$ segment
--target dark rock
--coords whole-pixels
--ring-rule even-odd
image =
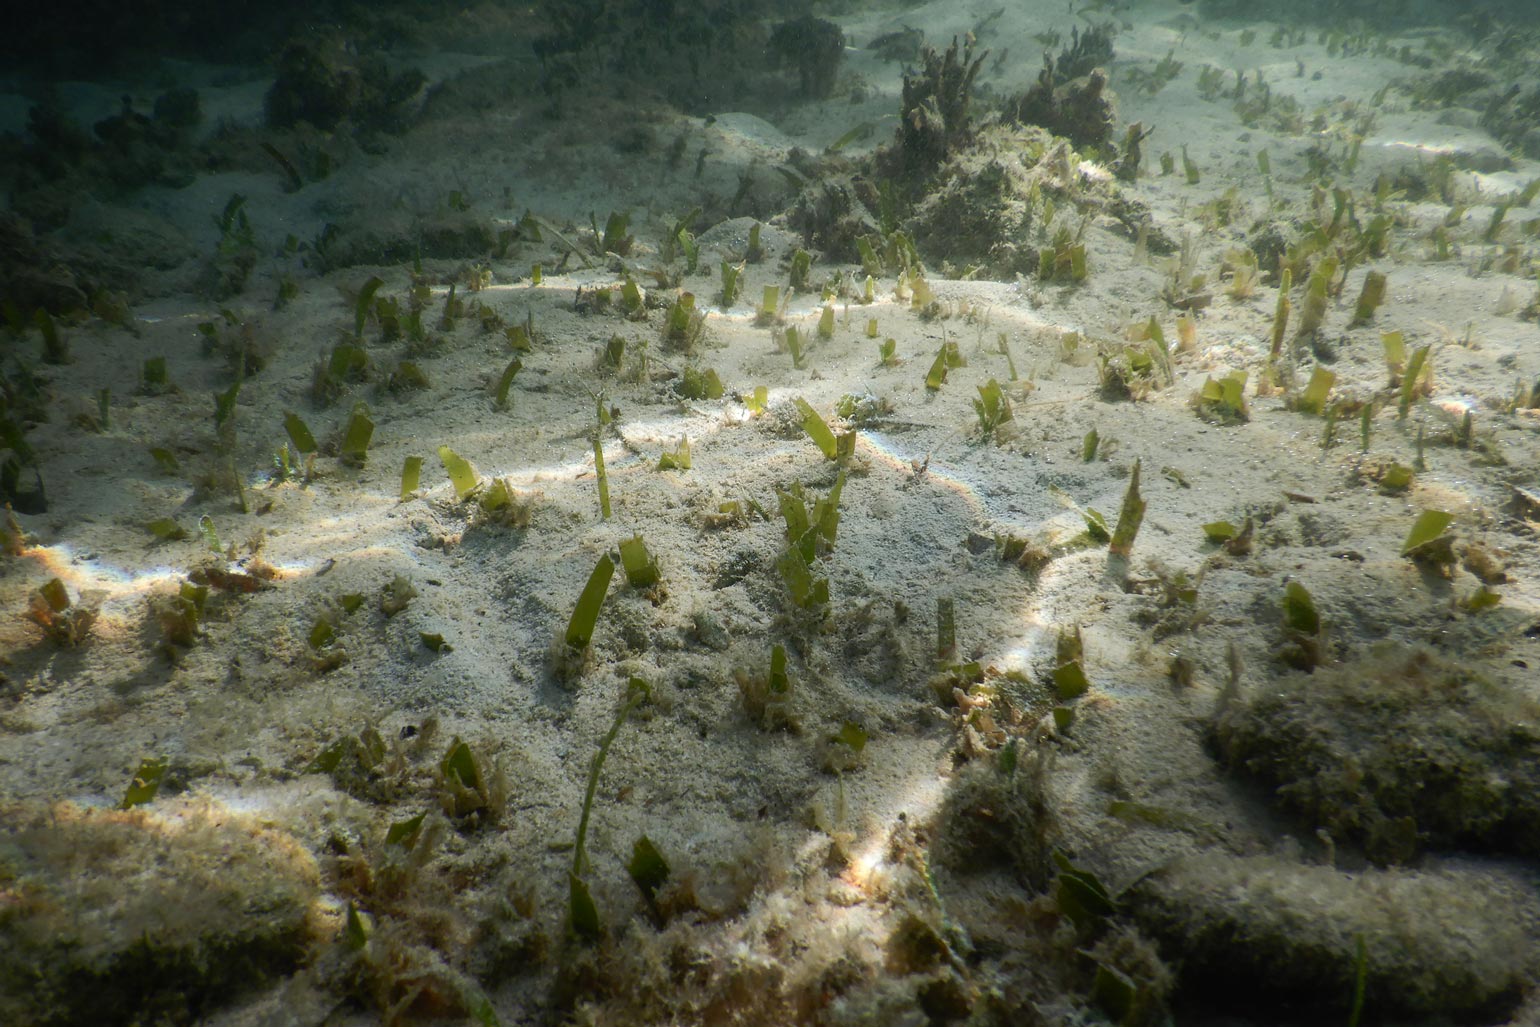
[[[34,1025],[192,1023],[246,988],[294,971],[305,958],[312,939],[312,908],[319,896],[317,869],[311,856],[292,838],[209,802],[186,801],[124,811],[67,805],[7,808],[0,829],[0,871],[7,883],[5,913],[0,919],[0,1023]]]
[[[798,73],[801,94],[807,98],[825,99],[833,93],[843,55],[845,40],[841,29],[832,22],[811,16],[804,16],[777,24],[772,31],[768,48],[778,65],[795,67]]]
[[[1359,941],[1364,945],[1365,1008],[1382,1017],[1446,1017],[1460,1023],[1504,1022],[1523,996],[1535,967],[1534,939],[1540,929],[1540,904],[1530,889],[1495,872],[1376,870],[1352,873],[1270,857],[1207,853],[1181,858],[1147,876],[1121,897],[1120,904],[1180,968],[1180,993],[1202,1007],[1252,1014],[1266,1007],[1270,1023],[1305,1016],[1333,1019],[1348,1007],[1356,985]]]
[[[1472,667],[1453,663],[1427,650],[1386,646],[1360,660],[1285,679],[1255,696],[1229,702],[1214,719],[1213,740],[1225,762],[1276,787],[1280,801],[1308,824],[1341,842],[1361,843],[1370,859],[1386,864],[1408,861],[1422,848],[1459,846],[1530,856],[1540,855],[1540,706],[1511,689],[1485,679]]]

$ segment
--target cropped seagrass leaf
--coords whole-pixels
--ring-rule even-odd
[[[601,555],[576,604],[565,635],[565,643],[576,650],[586,648],[591,640],[602,605],[615,569],[615,565],[607,552]]]
[[[1380,480],[1380,488],[1390,492],[1402,491],[1409,487],[1414,477],[1414,472],[1412,468],[1393,462],[1385,471]]]
[[[144,759],[126,790],[120,808],[125,810],[153,801],[163,778],[169,766],[169,760],[165,757]]]
[[[1075,660],[1061,665],[1054,670],[1052,675],[1058,696],[1062,701],[1078,697],[1090,689],[1090,683],[1079,660]]]
[[[637,535],[631,539],[621,543],[619,549],[622,566],[629,584],[634,588],[648,588],[658,583],[660,574],[656,560],[647,548],[641,536]]]
[[[815,443],[827,460],[836,460],[838,455],[838,445],[833,433],[824,420],[805,399],[798,397],[795,402],[802,417],[802,426],[804,430]]]
[[[317,451],[317,444],[312,433],[302,418],[292,412],[287,412],[284,421],[285,429],[297,452],[303,455],[307,455]]]
[[[1317,636],[1321,629],[1320,617],[1309,591],[1296,580],[1288,583],[1286,587],[1283,608],[1286,626],[1291,630],[1307,636]]]
[[[238,379],[224,392],[214,394],[215,408],[215,413],[214,417],[216,428],[221,427],[234,416],[241,383]]]
[[[420,486],[421,469],[423,458],[419,456],[407,456],[404,461],[402,472],[399,499],[404,501],[410,498]]]
[[[508,398],[512,382],[523,366],[521,360],[515,357],[510,362],[499,377],[497,385],[494,391],[494,401],[496,409],[503,410],[508,407]]]
[[[1409,412],[1411,404],[1417,393],[1419,379],[1423,377],[1431,349],[1431,345],[1424,345],[1413,352],[1407,363],[1402,377],[1398,408],[1398,419],[1405,420]]]
[[[945,353],[944,348],[939,351],[927,373],[925,380],[925,386],[928,390],[937,391],[946,380],[947,372],[947,366],[945,360]]]
[[[188,532],[169,517],[163,517],[152,520],[146,524],[146,528],[159,539],[163,541],[177,541],[187,538]]]
[[[354,410],[347,423],[339,450],[341,457],[361,464],[366,458],[367,451],[375,425],[365,411]]]
[[[1125,495],[1116,528],[1113,532],[1109,547],[1113,554],[1127,557],[1129,555],[1146,510],[1146,503],[1139,492],[1141,460],[1136,460]]]
[[[569,871],[569,915],[573,933],[581,940],[591,943],[598,940],[601,930],[599,914],[586,882],[575,873]]]
[[[843,724],[840,731],[834,735],[833,741],[847,747],[854,753],[858,754],[863,751],[868,740],[868,734],[866,730],[856,723],[847,720]]]
[[[951,597],[937,597],[937,643],[936,652],[938,661],[944,665],[955,660],[957,650],[955,618],[955,599]]]
[[[1333,372],[1317,366],[1313,371],[1309,382],[1297,404],[1297,409],[1305,413],[1320,414],[1325,407],[1326,400],[1337,377]]]
[[[1400,554],[1416,559],[1425,556],[1435,556],[1434,549],[1445,550],[1449,549],[1449,540],[1444,531],[1454,521],[1454,514],[1445,511],[1435,510],[1426,510],[1420,514],[1409,533]],[[1436,562],[1452,562],[1452,554],[1449,560],[1437,559]]]
[[[1055,893],[1055,899],[1061,911],[1080,928],[1088,927],[1117,911],[1117,905],[1110,893],[1093,873],[1075,866],[1063,852],[1056,850],[1052,855],[1058,871]]]
[[[658,471],[673,470],[691,470],[692,462],[690,444],[687,436],[681,436],[678,446],[672,451],[665,451],[661,454],[657,467]]]
[[[1208,541],[1216,543],[1226,542],[1236,537],[1240,530],[1238,526],[1228,521],[1221,520],[1202,524],[1202,529]]]
[[[480,791],[483,786],[482,772],[474,750],[461,739],[455,737],[440,765],[440,769],[445,779],[449,780],[470,791]]]
[[[1482,584],[1474,593],[1460,601],[1461,608],[1470,613],[1478,613],[1492,608],[1500,604],[1502,600],[1502,595]]]
[[[199,529],[207,548],[213,553],[221,553],[223,549],[216,528],[209,514],[202,514],[199,520]]]
[[[477,489],[480,483],[477,474],[470,462],[461,457],[447,446],[439,446],[438,451],[439,457],[456,491],[457,499],[464,501]]]
[[[667,881],[670,874],[670,868],[667,862],[654,844],[646,835],[641,835],[633,845],[633,855],[627,866],[628,874],[646,897],[650,900]]]
[[[151,447],[149,452],[159,471],[164,474],[175,474],[179,472],[179,462],[172,451],[163,447]]]
[[[593,438],[593,448],[595,464],[595,476],[599,495],[601,518],[607,520],[612,514],[607,475],[604,459],[602,437],[596,433]]]
[[[826,606],[829,601],[829,586],[826,578],[815,578],[809,565],[797,548],[788,549],[777,561],[777,567],[795,605],[801,608],[811,610]]]
[[[1406,555],[1415,549],[1439,537],[1453,520],[1455,515],[1446,511],[1427,510],[1420,514],[1408,536],[1402,550],[1402,554]]]
[[[771,694],[776,695],[784,695],[788,693],[791,687],[787,669],[787,655],[783,645],[777,644],[772,647],[768,678],[768,687]]]
[[[344,935],[349,948],[356,950],[361,950],[366,947],[373,932],[373,921],[370,915],[359,910],[351,899],[348,903]]]
[[[361,338],[376,292],[385,283],[378,276],[374,276],[364,283],[358,294],[355,310],[355,338]]]
[[[410,849],[414,846],[419,835],[426,816],[425,812],[410,818],[392,823],[387,831],[385,841],[386,845],[394,845],[406,849]]]

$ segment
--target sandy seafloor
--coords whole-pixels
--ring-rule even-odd
[[[987,23],[980,85],[1002,95],[1030,84],[1041,64],[1033,33],[1118,21],[1110,78],[1121,121],[1153,126],[1140,179],[1121,187],[1210,279],[1191,343],[1171,356],[1172,380],[1131,401],[1105,397],[1094,357],[1154,315],[1178,351],[1177,314],[1162,297],[1177,257],[1143,252],[1114,219],[1090,218],[1084,283],[959,280],[926,262],[942,317],[921,318],[882,274],[873,304],[837,300],[833,338],[814,338],[800,369],[753,315],[763,286],[788,282],[791,150],[820,153],[865,120],[877,129],[841,151],[853,158],[893,138],[902,68],[863,47],[904,24],[941,46],[994,11],[994,3],[933,3],[840,16],[850,46],[832,99],[690,118],[621,96],[574,100],[553,120],[467,13],[431,51],[392,54],[460,92],[374,153],[352,150],[329,177],[289,193],[271,163],[73,206],[72,238],[140,232],[187,247],[132,310],[139,336],[92,318],[66,328],[74,362],[50,368],[53,417],[30,432],[47,485],[48,511],[20,517],[26,551],[0,559],[0,927],[13,933],[9,986],[56,990],[57,1009],[127,972],[198,1000],[145,1000],[174,1022],[310,1025],[489,1016],[502,1023],[1118,1023],[1113,977],[1129,982],[1146,1023],[1345,1022],[1362,979],[1365,1023],[1534,1023],[1540,907],[1533,794],[1540,701],[1540,506],[1540,410],[1510,407],[1517,386],[1540,379],[1532,205],[1486,240],[1493,202],[1540,176],[1537,162],[1468,160],[1503,152],[1470,118],[1415,107],[1404,84],[1423,72],[1383,55],[1331,56],[1318,36],[1274,48],[1271,24],[1199,23],[1177,2],[1081,16],[1031,0]],[[1518,826],[1422,841],[1396,869],[1367,858],[1362,823],[1321,824],[1221,757],[1210,740],[1216,712],[1328,678],[1359,716],[1381,688],[1405,699],[1402,664],[1420,646],[1459,669],[1456,690],[1506,747],[1479,766]],[[1309,216],[1309,147],[1326,147],[1367,218],[1377,175],[1454,161],[1450,259],[1433,260],[1431,237],[1450,205],[1392,196],[1387,299],[1368,324],[1349,325],[1366,267],[1352,268],[1321,334],[1339,399],[1379,399],[1365,452],[1354,412],[1322,449],[1326,421],[1255,390],[1265,368],[1278,283],[1233,296],[1220,262],[1260,222]],[[469,313],[417,358],[429,386],[395,394],[383,385],[403,350],[365,326],[371,373],[323,409],[310,396],[315,362],[354,332],[353,295],[374,274],[405,303],[409,263],[314,272],[283,246],[337,222],[397,226],[462,215],[478,217],[511,226],[529,209],[588,253],[586,269],[554,238],[424,263],[435,325],[447,290],[535,333],[504,410],[488,394],[513,352]],[[612,285],[661,263],[666,228],[698,203],[720,210],[746,177],[765,229],[740,300],[722,309],[718,263],[742,256],[751,219],[696,224],[704,336],[692,357],[663,345],[663,313],[576,312],[573,290]],[[785,547],[776,489],[826,494],[841,473],[801,430],[796,397],[858,436],[844,470],[837,541],[817,562],[832,598],[822,621],[792,607],[775,565]],[[639,591],[616,572],[585,663],[563,683],[552,656],[595,560],[638,533],[659,562],[661,585]],[[244,322],[270,358],[238,391],[232,451],[249,512],[218,482],[212,396],[232,381],[197,329],[223,306]],[[272,573],[257,592],[213,590],[197,641],[167,650],[153,608],[211,556],[197,526],[206,514],[237,566]],[[1365,748],[1414,737],[1439,751],[1395,757],[1413,782],[1469,765],[1437,687],[1353,737]],[[603,926],[596,945],[569,937],[567,876],[590,763],[634,676],[651,694],[615,735],[591,811],[587,877]],[[242,293],[214,303],[195,288],[230,194],[242,194],[261,255]],[[1242,124],[1231,101],[1199,96],[1202,67],[1256,70],[1302,108],[1304,129]],[[188,66],[211,130],[221,117],[258,124],[268,72]],[[24,616],[31,595],[53,576],[100,614],[82,645],[58,647]],[[1148,513],[1127,559],[1081,544],[1081,505],[1115,520],[1136,460]],[[500,523],[457,498],[435,453],[445,445],[514,491],[518,524]],[[1400,420],[1380,341],[1388,330],[1432,351],[1432,391]],[[1286,583],[1304,584],[1323,620],[1315,678],[1285,665]],[[764,674],[776,642],[790,652],[790,725],[767,727],[747,711],[739,680]],[[454,737],[470,742],[489,784],[478,815],[454,820],[439,764]],[[972,697],[935,687],[938,599],[954,602],[958,660],[991,669]],[[1428,509],[1452,512],[1456,564],[1445,574],[1401,555],[1413,519]],[[1205,379],[1248,370],[1249,422],[1210,424],[1189,402]],[[1074,925],[1050,849],[1106,885],[1117,912]],[[265,917],[303,940],[199,992],[198,972],[263,939]],[[309,479],[273,475],[287,410],[300,413],[322,445]],[[373,727],[388,752],[372,767],[307,773],[329,745]],[[1062,701],[1051,687],[1057,637],[1078,625],[1090,691]],[[671,868],[654,912],[625,872],[636,838],[647,835]],[[151,83],[61,86],[66,104],[87,125]],[[625,259],[593,255],[589,216],[628,211],[635,244]],[[377,424],[362,467],[338,459],[335,441],[359,399]],[[141,760],[164,756],[170,769],[153,803],[113,814]],[[1015,408],[1000,438],[981,439],[973,401],[994,377]],[[613,515],[601,519],[591,440],[599,391],[616,415],[602,436]],[[1434,27],[1391,37],[1395,49],[1444,40],[1436,68],[1468,59],[1468,38]],[[1202,524],[1252,517],[1251,551],[1233,554],[1205,540]],[[718,372],[723,399],[680,399],[675,378],[686,365]],[[1037,540],[1052,556],[1033,573],[999,557],[999,536]],[[1351,747],[1321,772],[1349,793],[1370,789]],[[136,393],[139,363],[164,354],[174,392]],[[1387,464],[1414,465],[1421,430],[1423,467],[1403,492],[1375,488]],[[932,391],[925,374],[948,339],[967,360]],[[792,298],[785,321],[812,331],[822,309],[816,294]],[[384,842],[389,826],[427,812],[417,848]],[[1154,94],[1137,81],[1171,51],[1184,67]],[[628,340],[626,365],[606,371],[596,355],[615,334]],[[399,575],[417,594],[391,617],[380,598]],[[655,469],[683,434],[694,458],[688,471]],[[1290,715],[1328,733],[1339,715],[1305,703]],[[1367,110],[1376,116],[1350,171],[1346,139]],[[1301,383],[1318,362],[1307,343],[1285,347]],[[423,457],[421,487],[399,500],[402,463]],[[844,395],[878,412],[854,425],[835,411]],[[189,534],[159,542],[145,525],[166,516]],[[362,950],[347,922],[350,902],[373,926]],[[11,94],[0,107],[19,131],[28,101]],[[849,723],[866,736],[860,753],[832,740]],[[1502,601],[1480,612],[1476,566]],[[336,636],[318,651],[307,640],[324,615]],[[158,471],[151,447],[175,452],[181,471]],[[899,358],[882,367],[869,317]],[[99,389],[111,388],[110,422],[94,419]],[[42,1015],[14,992],[15,1024]],[[770,518],[719,516],[731,500]],[[299,294],[273,309],[285,275]],[[767,412],[742,400],[766,386]]]

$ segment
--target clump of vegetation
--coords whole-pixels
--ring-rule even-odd
[[[927,46],[922,53],[920,71],[903,78],[900,125],[897,143],[897,159],[904,177],[912,181],[924,180],[951,155],[972,140],[971,96],[973,84],[988,52],[975,55],[971,39],[961,51],[955,38],[943,56]]]
[[[505,478],[492,478],[476,496],[477,513],[475,519],[475,524],[523,530],[529,528],[539,501],[539,494],[518,489]]]
[[[1458,846],[1530,856],[1540,855],[1540,735],[1511,725],[1536,723],[1540,710],[1533,698],[1488,680],[1469,665],[1455,663],[1428,650],[1385,643],[1360,659],[1276,682],[1248,697],[1230,696],[1213,722],[1212,737],[1221,755],[1232,766],[1275,786],[1280,803],[1336,840],[1361,845],[1369,859],[1388,864],[1408,862],[1424,849]]]
[[[221,308],[218,320],[199,323],[198,328],[201,338],[201,349],[204,356],[217,356],[223,358],[233,379],[240,380],[260,372],[273,357],[273,345],[262,326],[252,318],[242,316],[229,308]],[[165,357],[148,358],[144,363],[141,376],[141,391],[151,396],[178,390],[168,382]]]
[[[387,618],[392,617],[406,609],[412,599],[419,594],[408,578],[402,575],[397,575],[382,588],[380,596],[380,609]]]
[[[291,41],[280,56],[277,78],[263,99],[267,124],[274,128],[290,128],[303,123],[329,133],[346,123],[364,132],[402,132],[410,122],[415,100],[427,78],[415,67],[395,72],[378,54],[355,58],[338,47],[318,44],[307,39]]]
[[[29,537],[17,519],[9,504],[6,504],[4,517],[0,521],[0,554],[12,557],[20,556],[25,553]]]
[[[726,393],[726,389],[715,369],[707,368],[703,370],[695,367],[686,367],[681,374],[676,390],[682,398],[693,400],[720,400]]]
[[[1116,122],[1116,113],[1107,84],[1107,74],[1098,67],[1076,81],[1060,82],[1047,55],[1037,81],[1015,101],[1008,113],[1019,124],[1040,126],[1059,136],[1068,138],[1078,147],[1110,146]]]
[[[828,578],[817,576],[820,557],[831,552],[836,541],[840,517],[839,504],[845,478],[842,470],[827,495],[816,499],[808,495],[799,483],[794,483],[789,490],[778,490],[779,509],[785,525],[786,548],[778,560],[777,566],[793,607],[808,619],[820,621],[827,612],[830,598]]]
[[[368,354],[362,347],[344,342],[336,345],[328,356],[322,357],[314,367],[311,386],[311,399],[319,407],[326,407],[342,396],[350,384],[366,381],[371,365]]]
[[[177,593],[152,598],[151,611],[162,631],[163,650],[174,659],[178,649],[191,647],[200,635],[210,587],[185,581],[180,584]]]
[[[1227,251],[1223,259],[1222,272],[1229,276],[1225,292],[1233,299],[1238,301],[1251,298],[1255,294],[1260,278],[1257,258],[1253,251],[1244,247],[1235,247]]]
[[[775,644],[772,648],[767,666],[762,672],[735,668],[734,675],[746,711],[751,719],[763,729],[795,731],[800,727],[800,721],[793,707],[795,680],[787,668],[787,655],[784,645]]]
[[[353,733],[344,733],[327,744],[303,769],[306,774],[325,774],[336,788],[360,800],[377,803],[390,801],[399,797],[405,777],[406,765],[399,750],[400,742],[394,738],[390,744],[375,726],[369,725]]]
[[[1083,221],[1080,231],[1072,232],[1067,225],[1060,225],[1050,245],[1039,250],[1037,273],[1040,280],[1047,282],[1061,281],[1079,285],[1087,277],[1086,252],[1080,233],[1086,225]]]
[[[1131,344],[1103,350],[1097,357],[1099,387],[1102,397],[1109,400],[1140,400],[1169,381],[1169,367],[1164,348],[1156,341],[1149,341],[1142,345]]]
[[[677,299],[668,309],[662,339],[666,348],[692,354],[698,346],[705,329],[705,314],[696,309],[694,293],[682,292]]]
[[[57,645],[71,647],[81,644],[87,637],[97,618],[97,607],[90,603],[76,603],[72,601],[62,580],[56,577],[50,580],[33,593],[29,601],[28,618],[41,627],[46,637]]]
[[[996,380],[991,377],[985,385],[978,386],[979,398],[973,401],[978,420],[981,439],[1001,441],[1005,436],[1008,423],[1014,419],[1014,412],[1009,398]]]
[[[1021,162],[995,158],[976,165],[970,153],[950,162],[936,184],[919,201],[908,224],[916,242],[885,246],[880,236],[859,239],[856,246],[867,276],[881,276],[887,266],[911,264],[910,246],[923,246],[928,257],[944,266],[982,266],[986,274],[1006,279],[1036,271],[1040,260],[1039,250],[1031,243],[1035,216],[1042,212],[1041,195],[1033,196],[1034,175],[1022,167]]]
[[[1235,371],[1217,379],[1209,376],[1193,398],[1192,405],[1203,419],[1216,424],[1231,425],[1249,422],[1249,412],[1244,392],[1247,374],[1243,371]]]
[[[218,300],[226,299],[242,292],[259,256],[255,233],[245,208],[246,197],[233,193],[216,221],[220,237],[205,266],[203,286],[208,295]]]
[[[1113,120],[1112,108],[1105,96],[1106,75],[1098,69],[1110,64],[1114,56],[1113,39],[1114,29],[1108,25],[1093,25],[1083,34],[1074,27],[1069,45],[1062,48],[1056,59],[1044,51],[1044,65],[1036,83],[1009,105],[1008,111],[1019,123],[1039,125],[1083,147],[1103,143],[1110,137]],[[1140,134],[1136,129],[1130,136],[1136,148]],[[1047,45],[1056,39],[1039,39]]]
[[[1052,756],[1049,747],[1018,743],[1009,750],[1013,755],[1008,772],[994,761],[973,761],[958,775],[942,806],[934,849],[936,862],[974,872],[991,867],[1010,867],[1034,888],[1046,889],[1053,879],[1052,850],[1061,830],[1052,789]]]
[[[496,821],[506,803],[507,786],[500,769],[484,767],[485,761],[470,744],[457,737],[452,741],[438,767],[439,800],[445,815],[462,827],[472,828]]]

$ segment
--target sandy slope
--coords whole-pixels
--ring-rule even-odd
[[[1522,187],[1540,167],[1458,176],[1467,203],[1456,259],[1432,261],[1427,236],[1448,208],[1402,201],[1388,256],[1389,300],[1368,326],[1348,326],[1364,269],[1354,269],[1325,320],[1338,396],[1373,397],[1387,386],[1381,331],[1434,347],[1434,394],[1399,424],[1392,393],[1362,454],[1356,414],[1323,452],[1323,421],[1251,392],[1264,367],[1277,285],[1227,296],[1216,269],[1270,205],[1254,154],[1269,150],[1277,220],[1309,211],[1305,149],[1329,138],[1242,126],[1230,103],[1199,97],[1198,67],[1255,69],[1340,135],[1405,66],[1381,57],[1331,58],[1317,41],[1273,49],[1270,26],[1198,26],[1173,2],[1124,11],[1112,76],[1123,120],[1153,125],[1143,178],[1126,189],[1213,282],[1192,349],[1173,357],[1173,380],[1138,401],[1107,402],[1086,350],[1155,315],[1174,342],[1175,314],[1161,299],[1171,257],[1145,256],[1110,218],[1088,229],[1090,279],[1078,286],[929,279],[945,316],[921,319],[882,277],[874,304],[838,302],[834,337],[813,342],[803,369],[754,320],[755,297],[785,279],[796,237],[772,221],[738,303],[721,309],[717,261],[741,255],[749,221],[700,226],[701,273],[685,278],[707,317],[693,358],[663,345],[661,309],[640,320],[574,310],[574,293],[655,263],[666,225],[701,199],[718,210],[747,173],[762,216],[785,204],[787,182],[772,170],[795,145],[816,152],[865,119],[889,139],[899,71],[859,48],[875,34],[907,23],[939,42],[974,25],[989,5],[938,4],[853,15],[847,75],[865,94],[788,110],[777,126],[748,115],[654,121],[656,145],[631,155],[609,143],[631,120],[624,100],[551,124],[509,99],[434,116],[379,156],[357,155],[326,181],[286,195],[270,173],[208,175],[186,190],[145,195],[141,207],[208,251],[223,201],[242,192],[265,255],[333,220],[442,215],[449,190],[464,190],[475,214],[515,222],[527,207],[586,242],[588,211],[631,210],[635,253],[558,271],[559,243],[519,243],[490,264],[491,286],[457,295],[536,331],[504,411],[486,391],[513,354],[467,315],[419,360],[431,386],[396,396],[374,379],[319,410],[309,397],[314,362],[353,329],[348,293],[378,273],[382,295],[406,296],[407,268],[361,266],[312,278],[291,258],[265,256],[233,308],[273,355],[239,390],[236,456],[252,510],[191,483],[214,447],[211,395],[231,380],[194,328],[216,313],[190,293],[190,271],[137,311],[142,337],[95,322],[70,332],[76,363],[53,372],[60,414],[38,429],[51,510],[21,520],[35,544],[0,570],[5,693],[0,719],[0,794],[19,807],[115,804],[142,758],[170,757],[166,788],[296,838],[321,865],[316,932],[338,932],[347,899],[377,914],[381,949],[360,990],[383,1006],[430,980],[418,1011],[455,1006],[476,977],[506,1024],[535,1016],[575,988],[583,1022],[729,1022],[730,1010],[761,1009],[766,1022],[903,1022],[947,980],[968,1009],[1037,1009],[1044,1022],[1070,1022],[1092,985],[1044,889],[1049,844],[1122,893],[1190,857],[1273,860],[1234,887],[1278,887],[1272,907],[1357,884],[1382,897],[1314,912],[1340,921],[1328,940],[1259,942],[1348,960],[1285,986],[1336,988],[1360,933],[1371,942],[1370,1003],[1391,1002],[1399,977],[1463,959],[1411,951],[1438,918],[1442,882],[1469,900],[1473,946],[1504,981],[1534,973],[1518,952],[1537,926],[1535,881],[1500,843],[1491,859],[1437,845],[1413,871],[1370,871],[1353,840],[1320,837],[1218,761],[1204,739],[1234,666],[1244,695],[1281,688],[1284,583],[1302,581],[1321,610],[1331,660],[1360,660],[1374,643],[1429,646],[1528,702],[1496,714],[1534,732],[1540,577],[1532,510],[1513,505],[1540,465],[1537,411],[1496,409],[1540,373],[1536,326],[1514,315],[1534,294],[1530,210],[1513,210],[1505,241],[1521,248],[1530,279],[1480,268],[1489,197]],[[395,859],[379,841],[390,824],[440,807],[439,758],[458,735],[500,776],[491,825],[439,832],[429,864],[397,895],[346,867]],[[168,659],[147,606],[207,556],[195,526],[204,514],[244,561],[256,547],[277,576],[252,595],[214,593],[202,639]],[[838,538],[825,560],[832,610],[820,624],[789,606],[775,563],[785,546],[775,491],[797,484],[822,497],[844,473]],[[590,879],[609,939],[590,957],[566,942],[566,872],[591,758],[633,675],[649,681],[652,697],[616,736],[593,809]],[[1346,185],[1367,195],[1378,173],[1428,163],[1440,147],[1495,149],[1476,129],[1451,129],[1391,88]],[[553,676],[553,647],[597,558],[638,533],[659,561],[663,584],[649,593],[614,579],[585,668],[567,684]],[[1468,570],[1432,574],[1400,555],[1411,521],[1426,508],[1453,512],[1458,545],[1481,543],[1505,567],[1501,605],[1477,615],[1458,607],[1480,584]],[[362,468],[322,454],[309,481],[274,481],[268,469],[288,410],[334,441],[356,400],[368,401],[378,427]],[[994,90],[1020,89],[1039,67],[1030,33],[1072,24],[1060,3],[1016,4],[979,41],[1010,56],[984,76]],[[324,1022],[346,975],[321,941],[313,970],[216,1022],[259,1022],[285,1004],[304,1023]],[[89,643],[59,650],[18,614],[52,575],[102,606]],[[992,668],[980,718],[934,690],[937,599],[955,602],[958,657]],[[499,526],[456,499],[434,452],[443,444],[514,488],[528,525]],[[1115,517],[1137,460],[1148,512],[1129,559],[1069,543],[1085,526],[1066,498]],[[789,648],[796,731],[765,730],[747,713],[735,676],[762,674],[776,642]],[[831,420],[842,395],[883,401],[840,470],[801,431],[797,396]],[[307,766],[336,738],[373,726],[396,755],[349,794]],[[644,832],[672,865],[673,926],[655,932],[623,865]],[[1055,638],[1078,624],[1091,688],[1062,732],[1049,717]],[[1206,376],[1248,370],[1249,423],[1211,425],[1188,404]],[[972,402],[990,377],[1006,385],[1016,414],[1002,440],[981,439]],[[614,516],[601,520],[590,441],[598,389],[618,413],[603,442]],[[322,673],[306,636],[347,594],[365,601],[335,622],[346,661]],[[1414,459],[1421,424],[1427,468],[1399,495],[1376,490],[1366,469]],[[687,364],[715,369],[730,392],[722,400],[680,400],[673,375]],[[1065,547],[1036,574],[998,558],[1003,534]],[[1234,556],[1204,541],[1203,523],[1255,522],[1252,552]],[[178,393],[132,396],[138,361],[164,353]],[[1154,95],[1123,84],[1171,51],[1185,68]],[[914,955],[915,920],[947,938],[960,969]],[[935,391],[923,379],[945,339],[968,359]],[[1003,737],[1019,738],[1022,786],[999,784],[995,761]],[[1158,990],[1159,972],[1102,942],[1102,960]],[[72,422],[108,386],[112,423],[92,433]],[[378,596],[399,574],[418,595],[389,618]],[[770,515],[716,525],[720,503],[754,500]],[[398,503],[402,460],[423,456],[423,488]],[[619,373],[596,368],[597,352],[618,333],[629,354]],[[821,307],[811,295],[792,300],[786,321],[811,331]],[[157,544],[142,525],[172,515],[192,536]],[[694,455],[689,471],[654,469],[684,434]],[[438,261],[429,315],[436,322],[456,263]],[[881,367],[866,319],[896,341],[897,366]],[[401,356],[369,327],[369,358],[386,373]],[[1162,599],[1179,575],[1200,576],[1194,605]],[[156,474],[150,446],[177,451],[186,474]],[[1233,188],[1236,211],[1224,227],[1201,209]],[[869,737],[859,756],[830,741],[848,722]],[[284,272],[302,285],[292,305],[268,310]],[[1447,445],[1468,409],[1481,445]],[[682,132],[687,160],[671,170],[661,150]],[[767,386],[769,411],[753,414],[739,394]],[[1181,175],[1182,144],[1203,171],[1196,186]],[[440,633],[453,650],[430,652],[421,633]],[[1159,175],[1160,152],[1177,153],[1177,173]],[[1187,976],[1178,1003],[1204,997]]]

